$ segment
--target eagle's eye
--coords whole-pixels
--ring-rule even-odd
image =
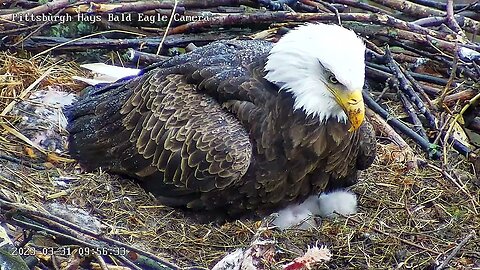
[[[337,84],[340,82],[336,79],[335,75],[331,74],[329,74],[328,78],[331,83],[333,84]]]

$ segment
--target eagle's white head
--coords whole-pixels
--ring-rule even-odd
[[[289,32],[278,41],[271,50],[265,68],[267,72],[265,78],[279,86],[281,90],[291,92],[295,100],[294,109],[302,109],[308,115],[318,116],[323,122],[331,118],[336,118],[341,122],[351,121],[351,130],[357,129],[362,123],[364,116],[364,106],[361,92],[364,84],[365,70],[364,56],[365,46],[363,42],[354,32],[340,26],[323,24],[306,24]]]

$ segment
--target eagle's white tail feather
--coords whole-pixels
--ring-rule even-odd
[[[139,69],[120,67],[117,66],[109,65],[102,63],[93,63],[89,64],[84,64],[80,66],[93,72],[115,78],[120,79],[125,77],[138,75],[141,70]]]
[[[127,68],[104,64],[105,63],[91,63],[89,64],[85,64],[81,65],[81,67],[89,70],[96,74],[93,79],[86,78],[77,76],[73,76],[73,79],[81,81],[91,85],[95,85],[103,83],[112,83],[124,78],[131,76],[135,76],[139,74],[141,70],[132,68]]]
[[[96,86],[94,85],[105,83],[112,83],[116,81],[116,80],[109,78],[111,79],[102,78],[104,79],[91,79],[83,77],[76,76],[72,76],[72,79],[84,82],[88,84],[89,85]]]

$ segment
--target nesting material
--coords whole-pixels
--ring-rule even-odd
[[[77,225],[81,227],[89,230],[95,233],[100,234],[103,228],[105,228],[97,218],[89,213],[83,209],[68,205],[56,202],[49,202],[44,205],[45,209],[51,214]]]
[[[47,150],[59,153],[65,152],[67,148],[67,138],[65,129],[67,124],[67,120],[63,112],[64,107],[73,103],[76,99],[76,95],[62,90],[59,86],[50,86],[42,90],[39,90],[33,93],[26,99],[16,104],[10,113],[20,117],[20,122],[15,126],[19,131],[34,143]]]

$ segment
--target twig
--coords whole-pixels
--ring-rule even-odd
[[[110,31],[97,32],[99,33],[94,33],[81,37],[73,39],[61,44],[59,44],[53,47],[39,53],[32,57],[32,59],[34,59],[42,55],[49,53],[49,52],[68,44],[84,39],[100,35],[103,35],[109,33],[121,33],[133,35],[143,36],[142,34],[138,34],[138,33],[124,31],[118,30],[108,30]]]
[[[437,159],[441,157],[441,152],[438,145],[433,144],[426,140],[408,127],[400,121],[391,115],[371,98],[369,94],[364,91],[363,96],[365,102],[372,110],[378,114],[384,119],[392,126],[413,140],[426,152],[427,152],[429,157],[432,158]]]
[[[432,36],[431,35],[419,34],[414,32],[393,27],[387,27],[373,24],[363,24],[348,22],[348,24],[343,18],[344,26],[351,29],[364,36],[375,36],[379,40],[388,42],[393,45],[400,40],[404,43],[411,44],[415,46],[420,46],[425,50],[433,52],[441,52],[443,56],[448,56],[448,53],[452,54],[457,53],[455,43],[450,41],[446,41]],[[477,45],[463,45],[479,52],[480,47]]]
[[[227,16],[221,16],[213,17],[209,20],[202,20],[181,25],[174,28],[170,31],[170,34],[176,34],[189,32],[193,32],[204,27],[238,25],[252,23],[261,23],[284,22],[295,21],[299,22],[308,21],[333,21],[337,19],[335,14],[331,13],[301,13],[279,12],[256,12],[258,13],[244,14],[231,14]],[[452,39],[448,35],[419,26],[396,18],[385,14],[351,13],[344,13],[339,14],[341,21],[353,21],[367,23],[372,23],[389,26],[419,34],[428,35],[434,38],[445,39]]]
[[[447,267],[450,261],[456,256],[463,246],[465,246],[468,242],[468,241],[476,236],[476,234],[475,230],[472,230],[468,235],[464,237],[460,243],[455,247],[445,259],[439,266],[434,269],[437,270],[441,270]]]
[[[479,93],[471,99],[469,101],[455,117],[452,121],[447,132],[446,133],[445,137],[445,141],[448,142],[450,138],[450,134],[452,133],[453,128],[470,106],[474,105],[479,99],[480,101],[480,93]],[[467,148],[469,147],[465,147],[465,149],[459,147],[458,143],[453,145],[454,147],[457,146],[456,150],[459,151],[463,151],[462,154],[467,156],[468,157],[471,153],[470,149]],[[453,139],[451,139],[455,141],[457,140]]]
[[[416,132],[426,140],[428,140],[428,138],[426,132],[411,103],[407,98],[402,92],[399,92],[400,99],[402,102],[404,106],[405,110],[409,116],[409,117],[412,122],[414,131]]]
[[[416,80],[412,75],[412,74],[404,69],[403,68],[403,73],[408,80],[411,84],[414,90],[420,94],[427,103],[430,109],[432,109],[434,108],[434,104],[433,103],[430,99],[426,93],[424,89]],[[418,78],[426,78],[422,76],[421,76]]]
[[[456,93],[446,96],[443,102],[446,106],[451,106],[455,104],[456,102],[460,101],[464,101],[472,99],[475,95],[476,95],[477,91],[469,89],[470,90],[466,90]]]
[[[346,5],[375,13],[380,14],[390,14],[387,11],[378,7],[370,5],[367,3],[359,1],[353,0],[327,0],[323,2],[336,3],[337,3]],[[321,0],[316,0],[319,1]]]
[[[336,19],[338,25],[342,25],[339,11],[334,5],[329,3],[321,2],[321,5],[325,7],[327,10],[327,12],[332,12],[336,15],[337,19],[337,21]]]
[[[404,239],[390,233],[384,231],[375,227],[368,227],[371,229],[376,232],[392,238],[397,240],[405,244],[427,251],[427,252],[439,255],[442,254],[439,252],[422,246],[416,243]],[[362,225],[362,222],[361,222],[355,218],[350,216],[350,217],[344,215],[340,213],[337,213],[341,216],[347,219],[347,223],[348,221],[352,221],[358,225]]]
[[[471,200],[473,207],[475,213],[477,214],[477,211],[475,205],[478,204],[475,200],[475,199],[465,188],[464,182],[463,184],[459,178],[458,181],[450,175],[447,171],[432,164],[428,163],[427,162],[427,166],[439,172],[447,179],[451,182],[457,187]]]
[[[108,270],[108,267],[105,261],[98,253],[94,252],[93,255],[93,256],[97,261],[102,270]]]
[[[18,158],[13,157],[0,154],[0,159],[12,162],[23,165],[27,167],[30,167],[36,170],[44,170],[47,168],[44,166],[38,165],[33,163],[22,160]]]
[[[317,2],[315,2],[311,0],[300,0],[299,3],[304,5],[309,6],[315,9],[313,12],[329,12],[323,5]]]
[[[129,267],[136,270],[144,270],[138,266],[131,261],[127,258],[124,256],[118,256],[118,259],[128,266]]]
[[[411,2],[422,5],[434,8],[441,10],[446,10],[446,8],[447,4],[443,2],[439,2],[435,0],[408,0]],[[462,9],[469,8],[472,10],[476,10],[480,9],[480,4],[479,6],[478,1],[476,1],[470,4],[454,4],[453,7],[454,10],[458,10]]]
[[[452,83],[455,79],[458,65],[458,61],[459,59],[458,54],[455,54],[453,60],[453,62],[450,76],[445,87],[444,88],[438,100],[437,104],[442,105],[443,105],[443,103],[444,99],[448,92],[451,87]]]
[[[440,26],[441,25],[446,21],[446,18],[442,17],[427,17],[425,18],[421,18],[413,22],[414,23],[421,26],[426,27]]]
[[[434,106],[432,102],[428,96],[425,92],[422,86],[416,81],[415,76],[420,79],[424,79],[437,78],[432,76],[424,77],[426,76],[416,76],[418,75],[422,75],[424,74],[419,74],[408,71],[404,69],[399,65],[403,74],[408,80],[411,84],[414,90],[420,93],[427,102],[430,109]],[[387,58],[385,52],[379,48],[378,49],[381,54],[378,54],[374,52],[367,53],[367,59],[371,59],[378,62],[383,63],[387,62],[392,59]],[[386,67],[381,66],[373,64],[367,62],[367,65],[374,66],[388,72],[388,71],[392,72],[392,70]],[[392,53],[389,52],[393,59],[396,60]]]
[[[446,14],[446,12],[416,4],[408,1],[388,0],[373,0],[371,1],[387,7],[391,8],[395,10],[400,10],[404,13],[418,18],[423,18],[431,16],[444,17]],[[464,28],[469,32],[473,33],[480,27],[480,23],[476,21],[469,18],[466,18],[462,16],[457,16],[464,20]]]
[[[399,66],[393,58],[392,58],[390,50],[388,48],[384,51],[386,52],[385,56],[387,60],[387,65],[392,71],[396,77],[399,81],[399,87],[407,96],[417,107],[427,120],[429,127],[433,129],[437,129],[437,124],[436,118],[431,112],[425,105],[418,95],[414,90],[410,83],[405,76],[403,68]]]
[[[448,80],[443,78],[440,78],[425,74],[416,73],[416,72],[407,71],[406,73],[407,73],[411,76],[416,80],[434,84],[441,85],[443,86],[447,84]],[[366,62],[367,68],[367,69],[370,67],[384,72],[387,74],[392,74],[392,71],[387,67],[373,63],[369,62]],[[456,86],[456,82],[452,82],[453,85]]]
[[[468,40],[465,34],[459,25],[457,21],[454,16],[453,0],[447,0],[446,13],[447,22],[451,29],[463,38],[464,41]]]
[[[170,29],[171,25],[173,21],[174,15],[176,13],[176,9],[178,4],[178,0],[174,0],[174,5],[172,9],[172,12],[169,19],[168,23],[166,27],[162,38],[158,46],[158,48],[156,54],[159,55],[162,48],[163,44]]]
[[[58,232],[52,229],[38,225],[15,218],[15,215],[10,215],[14,221],[19,223],[28,228],[36,230],[44,230],[51,234],[60,236],[85,246],[92,248],[97,248],[95,244],[89,242],[83,235],[86,235],[95,239],[98,241],[102,241],[110,245],[121,247],[137,253],[158,263],[169,267],[172,269],[178,269],[178,267],[173,264],[145,251],[139,249],[135,247],[107,237],[76,225],[56,216],[40,212],[31,208],[28,208],[20,204],[12,203],[2,199],[0,199],[0,206],[16,210],[17,214],[21,217],[32,219],[39,219],[43,224],[47,224],[52,227],[60,229],[63,233]],[[111,248],[104,246],[110,250]]]
[[[133,48],[137,49],[142,48],[145,50],[154,52],[160,42],[160,38],[130,38],[120,39],[98,38],[87,38],[79,40],[75,40],[67,38],[57,37],[34,36],[27,40],[22,45],[22,49],[34,52],[47,49],[54,50],[73,50],[75,51],[99,48],[105,49],[109,48],[114,49],[122,49]],[[171,35],[166,38],[163,45],[170,47],[184,47],[190,43],[205,44],[220,39],[230,39],[234,37],[234,34],[222,33],[217,33],[213,34],[209,33],[201,33],[194,35]],[[12,50],[19,49],[8,45],[6,47]]]
[[[284,7],[286,5],[288,6],[293,4],[299,0],[258,0],[258,4],[259,3],[263,6],[264,6],[273,11],[278,11],[285,10]]]
[[[135,50],[131,48],[129,48],[127,52],[127,56],[129,61],[135,63],[136,63],[137,67],[141,66],[143,67],[152,64],[165,61],[169,59],[170,59],[170,57],[159,55],[147,53]]]
[[[67,9],[66,12],[74,14],[81,13],[89,13],[93,12],[98,13],[112,13],[135,12],[143,12],[153,10],[169,10],[169,14],[173,12],[183,14],[185,11],[185,7],[194,7],[193,1],[183,1],[183,5],[175,7],[175,9],[171,10],[175,6],[174,2],[170,1],[136,1],[134,2],[123,2],[111,4],[112,3],[91,3],[70,8]],[[232,1],[226,0],[197,1],[197,5],[202,6],[202,8],[213,7],[217,5],[234,4]]]

